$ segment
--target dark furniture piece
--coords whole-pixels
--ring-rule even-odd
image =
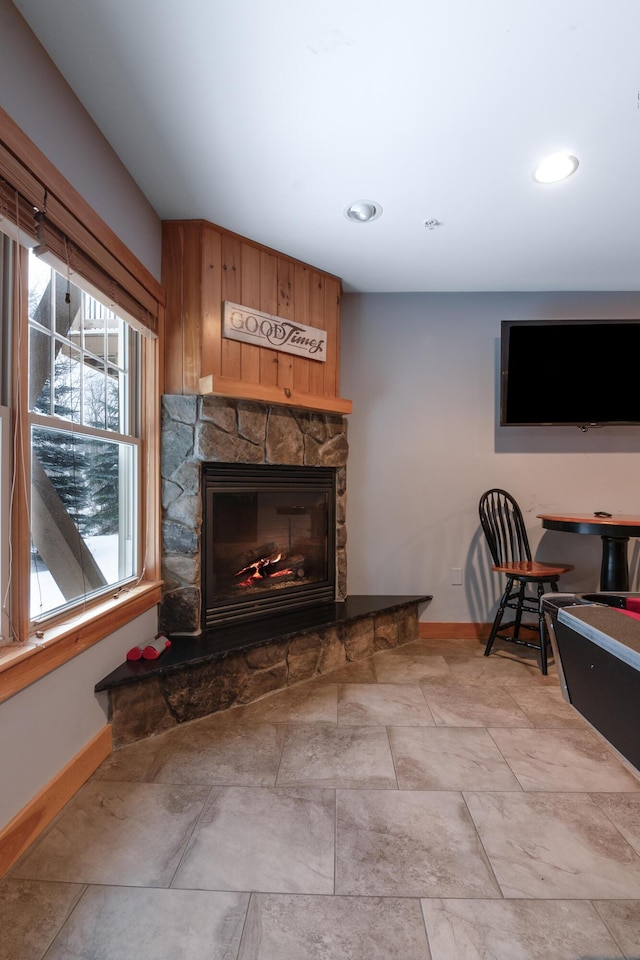
[[[640,770],[640,627],[638,614],[628,616],[629,609],[640,609],[640,595],[599,593],[577,595],[547,594],[542,603],[549,629],[564,699],[578,710],[636,769]]]
[[[485,656],[489,655],[496,639],[539,650],[540,668],[543,675],[547,675],[547,647],[549,640],[539,598],[548,590],[557,592],[557,584],[561,575],[573,569],[572,565],[533,561],[522,514],[516,500],[506,491],[499,488],[493,488],[483,494],[479,503],[480,520],[493,561],[493,571],[506,575],[506,583],[485,649]],[[522,630],[536,631],[538,638],[527,640],[521,635]],[[523,614],[535,614],[537,619],[535,624],[523,621]],[[505,622],[508,610],[514,611],[514,618]]]
[[[599,517],[594,514],[570,514],[558,515],[538,514],[544,528],[557,531],[600,536],[602,541],[602,557],[600,583],[600,589],[604,591],[629,591],[629,578],[627,552],[629,537],[640,537],[640,516],[628,515],[613,515],[609,517]]]

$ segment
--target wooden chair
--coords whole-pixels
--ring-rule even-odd
[[[568,564],[538,562],[533,560],[521,511],[515,499],[505,490],[494,488],[482,494],[479,504],[480,520],[493,561],[493,571],[506,575],[507,581],[483,655],[488,656],[496,639],[539,650],[541,674],[547,675],[547,651],[548,637],[543,614],[540,605],[540,597],[549,590],[557,593],[559,576],[575,568]],[[523,629],[536,631],[538,636],[535,642],[520,637]],[[533,613],[537,615],[537,624],[522,622],[523,613]],[[515,618],[507,622],[502,621],[508,609],[515,611]],[[536,595],[526,593],[529,585],[535,585]]]

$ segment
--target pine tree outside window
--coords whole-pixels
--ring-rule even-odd
[[[130,582],[138,576],[138,479],[139,430],[138,401],[139,333],[99,301],[30,252],[29,259],[29,409],[31,436],[31,544],[30,617],[35,621]]]

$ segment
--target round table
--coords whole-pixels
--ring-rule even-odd
[[[627,548],[630,537],[640,537],[640,515],[614,515],[610,517],[599,517],[592,514],[538,514],[544,528],[557,531],[600,536],[602,541],[602,557],[600,581],[600,589],[606,591],[629,591],[629,578]]]

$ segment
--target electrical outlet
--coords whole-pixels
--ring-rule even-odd
[[[462,574],[462,568],[453,567],[451,570],[451,585],[462,585],[463,581]]]

